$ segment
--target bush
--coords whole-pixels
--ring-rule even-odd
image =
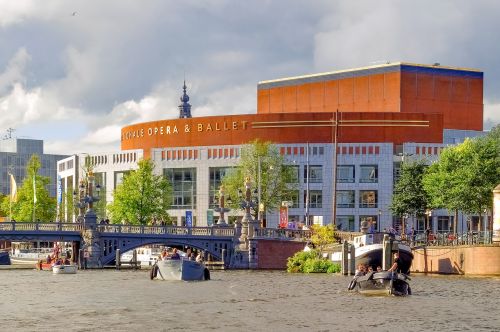
[[[293,257],[288,258],[287,267],[287,271],[293,273],[338,273],[341,269],[340,264],[336,264],[327,259],[319,258],[318,252],[314,250],[307,252],[297,252]]]

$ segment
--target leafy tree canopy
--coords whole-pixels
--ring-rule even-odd
[[[139,161],[137,170],[131,171],[128,175],[124,177],[123,183],[116,188],[113,194],[114,198],[113,202],[108,205],[108,210],[110,217],[112,223],[119,223],[123,221],[132,224],[140,224],[144,225],[148,223],[153,219],[168,221],[169,217],[167,210],[169,209],[172,199],[172,189],[168,180],[161,175],[153,175],[154,165],[150,159]]]
[[[297,185],[296,180],[296,176],[292,167],[286,165],[283,157],[280,153],[277,147],[269,142],[264,142],[256,140],[242,147],[240,162],[234,169],[229,171],[222,181],[228,196],[232,197],[232,208],[238,208],[239,203],[235,197],[238,197],[239,190],[244,191],[244,186],[245,178],[249,177],[251,181],[252,190],[258,190],[259,178],[259,161],[260,163],[260,174],[261,202],[266,210],[271,211],[275,210],[280,206],[282,201],[287,201],[291,200]],[[257,203],[253,209],[253,214],[257,216]]]
[[[418,161],[416,162],[406,162],[402,163],[400,177],[395,186],[390,209],[396,215],[401,217],[405,214],[419,216],[424,214],[428,204],[428,197],[423,187],[422,180],[424,174],[427,166],[425,165],[424,161]]]
[[[35,217],[35,222],[39,220],[43,222],[54,221],[56,214],[56,199],[50,196],[47,187],[50,183],[50,178],[37,174],[41,167],[40,158],[36,155],[32,155],[27,166],[27,174],[21,186],[18,185],[17,198],[16,202],[10,202],[10,196],[6,196],[2,202],[2,209],[9,212],[9,206],[11,203],[12,213],[12,218],[18,221],[26,221],[31,222]],[[35,213],[33,214],[34,209]]]

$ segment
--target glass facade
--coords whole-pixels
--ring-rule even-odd
[[[218,194],[222,181],[224,177],[231,168],[232,167],[210,167],[209,170],[209,208],[213,209],[219,206],[218,202],[215,202],[215,198],[219,196]]]
[[[338,215],[336,218],[336,224],[338,229],[342,231],[355,231],[355,228],[354,215]]]
[[[173,199],[171,209],[196,209],[196,168],[168,168],[164,170],[164,176],[169,180],[172,185],[173,191]]]
[[[312,208],[322,208],[322,191],[320,190],[310,190],[309,193],[309,207]],[[307,201],[306,196],[307,194],[304,190],[304,202],[306,202]]]

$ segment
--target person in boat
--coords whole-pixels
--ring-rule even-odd
[[[196,262],[201,263],[202,263],[203,259],[201,252],[199,252],[196,258]]]
[[[376,271],[378,272],[382,272],[382,270],[381,266],[377,266]]]
[[[50,264],[52,262],[52,258],[51,255],[48,255],[46,259],[46,263]]]
[[[397,252],[395,253],[394,254],[394,262],[390,269],[387,271],[392,272],[396,272],[401,273],[401,268],[402,262],[400,258],[399,257],[399,253]]]
[[[358,268],[355,273],[355,277],[364,276],[366,273],[365,266],[363,264],[359,264],[358,267]]]
[[[367,272],[367,273],[371,273],[374,272],[373,268],[370,266],[369,265]]]
[[[179,260],[180,258],[179,252],[178,254],[176,247],[175,249],[174,247],[172,255],[171,254],[170,259],[175,260]]]
[[[164,249],[161,254],[160,259],[160,260],[164,260],[168,259],[168,253],[166,249]]]

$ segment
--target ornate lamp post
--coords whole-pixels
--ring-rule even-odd
[[[88,172],[87,179],[80,181],[78,192],[74,191],[73,196],[75,201],[75,205],[79,208],[79,215],[77,219],[83,226],[82,234],[83,246],[79,253],[80,262],[86,261],[86,265],[90,268],[94,268],[101,267],[101,260],[100,237],[99,232],[97,229],[97,217],[93,209],[93,203],[99,200],[100,188],[100,184],[94,185],[94,174],[92,172]],[[94,186],[98,197],[93,197],[93,192]]]
[[[215,211],[220,213],[220,217],[218,222],[217,225],[220,226],[227,226],[228,224],[225,220],[224,215],[225,217],[225,213],[230,211],[230,209],[229,208],[225,208],[225,192],[224,187],[225,186],[221,185],[219,191],[219,196],[218,203],[219,201],[219,206],[214,209]],[[228,197],[227,201],[230,205],[232,202],[230,197]],[[217,196],[215,199],[216,203],[217,201]]]
[[[252,196],[251,187],[250,177],[246,177],[245,182],[245,195],[240,189],[238,195],[241,200],[240,207],[246,211],[242,220],[242,227],[240,239],[241,244],[247,248],[248,242],[248,238],[252,238],[254,235],[254,231],[258,229],[259,221],[253,218],[251,212],[251,208],[255,207],[257,203],[252,200]]]

